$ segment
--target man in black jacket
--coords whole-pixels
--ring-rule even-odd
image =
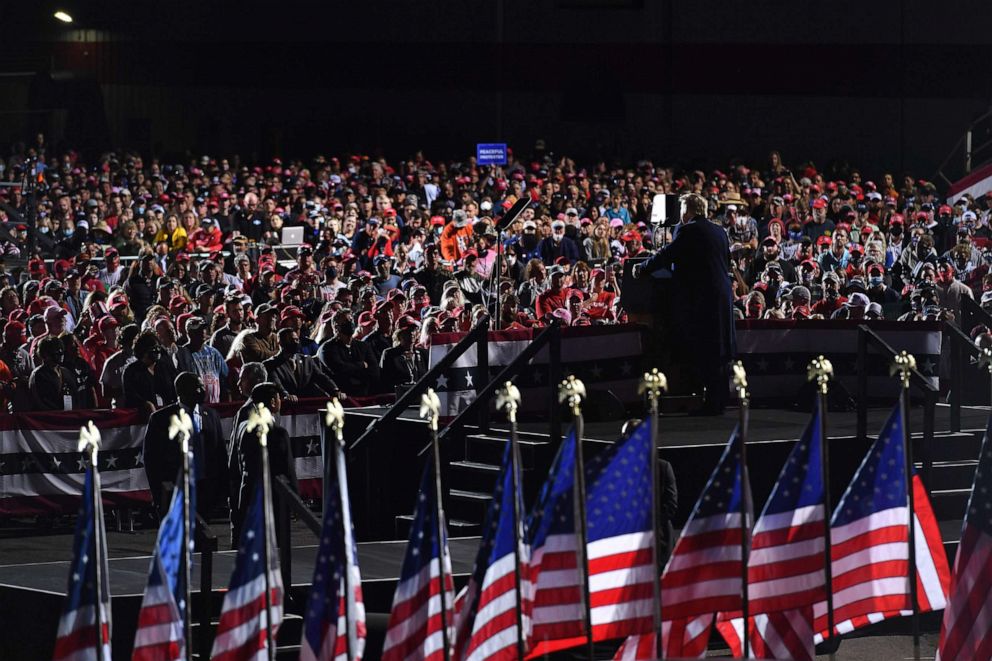
[[[354,340],[355,325],[349,312],[338,311],[333,320],[335,335],[321,345],[318,351],[318,357],[322,365],[338,386],[350,395],[366,395],[373,391],[379,380],[379,365],[368,346],[362,342]]]
[[[164,356],[158,339],[154,331],[144,331],[135,339],[133,355],[137,359],[125,368],[122,377],[122,398],[124,408],[140,408],[147,415],[176,398],[174,386],[175,370],[170,358]]]
[[[673,273],[673,313],[677,321],[673,326],[676,333],[674,355],[684,357],[690,370],[705,389],[705,403],[699,413],[705,415],[722,415],[729,391],[728,364],[735,351],[735,342],[729,267],[729,241],[723,228],[707,220],[707,201],[697,194],[689,194],[683,200],[682,225],[678,227],[674,240],[666,247],[642,264],[635,275],[646,278],[663,268],[671,268]]]
[[[29,387],[34,410],[70,410],[82,407],[75,395],[78,389],[76,379],[71,370],[62,365],[64,356],[64,346],[60,337],[48,336],[40,340],[38,351],[42,363],[30,374]]]
[[[287,392],[298,397],[327,397],[338,396],[339,390],[335,382],[324,373],[319,364],[315,363],[315,359],[299,354],[300,341],[298,332],[292,328],[283,328],[277,333],[281,351],[275,356],[264,361],[269,380],[278,384]]]
[[[182,465],[182,455],[179,441],[169,438],[168,431],[173,416],[183,409],[194,425],[189,444],[193,453],[192,478],[196,483],[196,511],[205,517],[212,506],[225,498],[227,478],[226,447],[218,414],[204,405],[206,388],[195,373],[183,372],[175,378],[175,388],[179,400],[156,411],[149,420],[143,445],[143,458],[151,495],[160,515],[164,515],[168,507],[168,501],[164,500],[163,488],[166,483],[176,484]]]
[[[250,418],[244,418],[234,432],[234,448],[238,457],[238,464],[241,475],[241,485],[237,507],[232,507],[231,521],[235,540],[239,540],[241,529],[255,490],[259,487],[262,476],[262,459],[258,428],[249,430]],[[280,476],[287,477],[294,490],[298,488],[294,461],[288,431],[275,423],[268,431],[267,436],[270,476],[273,482]],[[277,421],[281,409],[282,399],[279,385],[272,382],[264,382],[253,388],[250,402],[252,406],[265,405]]]

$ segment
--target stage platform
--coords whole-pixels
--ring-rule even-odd
[[[659,447],[724,445],[738,422],[738,409],[731,407],[721,416],[695,417],[677,414],[661,416],[659,427]],[[796,441],[810,419],[810,412],[787,409],[751,407],[748,442]],[[624,420],[597,421],[588,419],[585,423],[584,440],[612,442],[619,437]],[[857,416],[855,411],[832,412],[828,416],[828,435],[832,437],[852,437],[856,435]],[[983,431],[991,409],[982,406],[962,406],[962,431]],[[868,435],[875,436],[892,409],[887,408],[869,408],[868,413]],[[949,430],[950,422],[950,406],[938,403],[935,415],[935,427],[938,432]],[[523,433],[548,434],[548,421],[522,421],[517,427]],[[366,407],[348,410],[349,415],[372,418],[381,416],[387,409],[383,407]],[[914,434],[921,434],[923,426],[923,409],[917,406],[910,411],[910,427]],[[424,425],[417,408],[411,407],[399,416],[405,422]],[[508,433],[507,422],[497,413],[491,422],[491,434]],[[568,429],[567,417],[562,421],[563,431]]]

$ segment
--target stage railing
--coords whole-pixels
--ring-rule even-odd
[[[867,326],[862,324],[858,328],[858,341],[857,436],[861,439],[867,439],[868,379],[868,356],[870,348],[883,355],[887,361],[893,361],[899,353]],[[932,467],[932,453],[935,425],[935,412],[939,391],[928,378],[914,368],[910,373],[910,384],[923,396],[923,438],[919,453],[915,453],[923,465],[923,480],[929,492],[930,479]]]
[[[967,362],[966,355],[972,357],[979,357],[981,353],[969,336],[961,329],[952,322],[944,322],[944,336],[950,340],[951,356],[950,388],[948,402],[950,406],[950,432],[961,432],[961,414],[964,385],[964,373]]]
[[[377,483],[373,474],[373,439],[384,429],[397,420],[402,413],[412,406],[418,406],[424,393],[470,348],[475,347],[477,354],[476,383],[489,384],[488,342],[489,316],[483,316],[476,322],[475,326],[411,387],[398,397],[385,413],[371,422],[361,434],[348,448],[350,461],[355,459],[354,449],[362,448],[364,457],[364,493],[363,512],[366,522],[374,521],[374,488]],[[337,441],[325,426],[322,431],[322,443],[324,463],[323,502],[327,503],[328,472],[335,463],[329,459],[333,455],[329,444]],[[488,426],[488,409],[480,413],[479,426]]]

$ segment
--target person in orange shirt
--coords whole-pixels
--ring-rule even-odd
[[[444,260],[452,263],[459,262],[467,251],[472,248],[473,240],[473,229],[464,210],[458,209],[453,212],[452,221],[443,228],[440,238],[441,255]]]

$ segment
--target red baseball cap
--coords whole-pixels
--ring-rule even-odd
[[[284,321],[292,318],[307,319],[307,317],[299,307],[295,306],[288,306],[282,310],[280,317],[280,321]]]
[[[817,209],[822,209],[827,207],[827,201],[822,198],[818,198],[812,203],[812,208]]]

